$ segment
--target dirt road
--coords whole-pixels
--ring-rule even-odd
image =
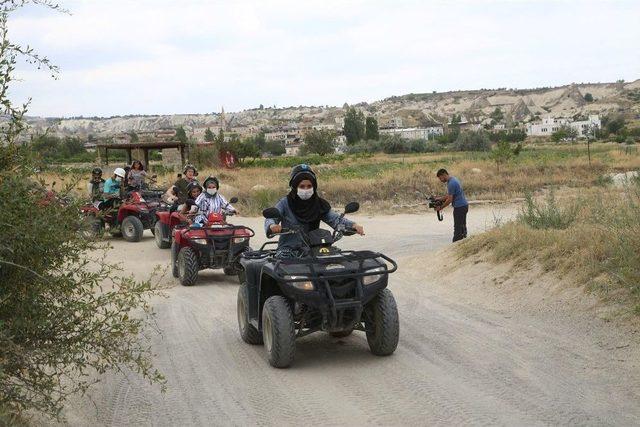
[[[150,333],[157,366],[169,380],[165,394],[134,375],[108,375],[92,392],[93,403],[83,400],[74,402],[65,413],[72,425],[330,425],[426,425],[472,425],[483,424],[536,425],[547,424],[640,425],[640,373],[637,338],[615,332],[601,320],[586,321],[582,314],[503,308],[498,293],[477,291],[457,298],[455,284],[443,285],[435,274],[443,263],[455,263],[450,253],[436,250],[448,245],[452,234],[451,216],[439,224],[434,216],[400,215],[355,218],[364,225],[368,236],[342,240],[341,247],[378,249],[399,261],[399,271],[393,275],[390,286],[397,299],[401,320],[400,344],[394,356],[382,358],[371,355],[362,332],[340,340],[319,332],[298,340],[295,364],[287,371],[270,368],[261,346],[246,345],[239,337],[236,320],[237,280],[225,277],[221,272],[204,273],[195,287],[180,287],[170,276],[165,279],[167,297],[154,300],[161,335]],[[123,265],[143,277],[158,264],[167,265],[170,251],[157,249],[150,234],[138,245],[115,240],[111,261],[121,260]],[[469,229],[473,234],[493,225],[496,217],[506,219],[514,210],[479,207],[471,209]],[[467,289],[479,273],[468,276],[458,273]],[[262,220],[241,218],[243,223],[259,228]]]

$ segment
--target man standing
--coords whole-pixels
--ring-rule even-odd
[[[440,181],[447,184],[447,196],[439,198],[444,202],[437,210],[440,211],[450,204],[453,206],[454,230],[453,242],[463,239],[467,237],[467,233],[466,218],[468,210],[468,203],[465,197],[460,181],[455,177],[449,175],[446,169],[441,169],[437,171],[437,176]]]

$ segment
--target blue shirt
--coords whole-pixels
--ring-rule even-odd
[[[105,181],[104,186],[104,193],[109,194],[118,194],[120,191],[120,183],[111,178],[110,178]]]
[[[283,197],[274,207],[280,212],[282,219],[281,224],[283,228],[289,228],[293,226],[303,226],[290,208],[287,197]],[[341,224],[348,228],[353,227],[355,223],[345,218],[341,218],[337,212],[330,210],[320,219],[324,222],[335,229]],[[285,248],[296,250],[304,245],[299,234],[287,234],[279,236],[278,249]],[[265,232],[269,237],[269,227],[273,224],[277,224],[278,221],[271,219],[265,219]]]
[[[448,179],[447,185],[447,193],[453,197],[452,204],[453,208],[468,206],[468,203],[465,197],[464,192],[461,185],[459,180],[453,176]]]

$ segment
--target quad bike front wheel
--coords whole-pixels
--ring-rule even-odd
[[[170,231],[168,226],[160,221],[156,221],[154,228],[154,236],[156,244],[160,249],[168,249],[171,245]]]
[[[130,215],[125,218],[122,222],[121,227],[121,231],[123,236],[127,241],[132,242],[139,242],[141,239],[144,231],[144,227],[140,219],[134,216]]]
[[[365,309],[366,313],[365,322],[366,335],[370,350],[374,354],[380,356],[386,356],[392,354],[397,347],[399,339],[399,320],[397,307],[395,299],[392,293],[389,289],[385,288],[369,303]]]
[[[249,307],[248,288],[246,283],[242,283],[238,289],[237,302],[237,312],[239,331],[244,342],[254,345],[263,344],[263,338],[259,331],[249,322],[248,307]]]
[[[178,258],[179,248],[178,244],[174,241],[171,246],[171,267],[172,275],[175,279],[179,277],[178,266]]]
[[[193,249],[189,247],[183,247],[178,254],[178,274],[180,282],[183,286],[190,286],[194,285],[197,279],[199,270],[197,255]]]
[[[263,308],[262,317],[263,341],[267,352],[269,363],[276,368],[286,368],[290,366],[294,359],[295,353],[295,329],[291,307],[286,299],[282,296],[275,295],[268,298],[265,303]]]

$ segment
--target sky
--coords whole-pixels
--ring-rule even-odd
[[[27,64],[18,64],[18,78],[10,94],[15,103],[32,98],[29,115],[54,117],[197,113],[241,110],[260,106],[337,105],[376,101],[390,96],[425,92],[504,87],[527,88],[589,82],[631,81],[640,78],[640,1],[540,0],[389,0],[245,0],[229,1],[177,0],[61,0],[71,14],[58,13],[32,4],[9,16],[9,30],[12,41],[31,46],[61,68],[57,79]]]

